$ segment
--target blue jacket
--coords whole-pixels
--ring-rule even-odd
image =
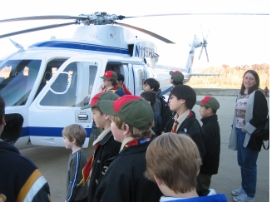
[[[160,201],[165,202],[226,202],[228,201],[225,195],[223,194],[214,194],[216,195],[204,196],[196,197],[192,198],[182,199],[182,198],[174,200],[170,197],[167,201],[166,198],[161,198],[164,199]]]
[[[0,160],[1,164],[0,169],[0,195],[5,196],[7,201],[15,201],[20,202],[24,201],[39,202],[50,202],[50,193],[49,186],[46,180],[42,175],[38,168],[34,165],[32,161],[25,157],[20,154],[17,148],[10,144],[0,140]]]

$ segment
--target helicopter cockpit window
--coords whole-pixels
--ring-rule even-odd
[[[87,97],[90,98],[97,70],[97,66],[92,65],[88,62],[72,62],[61,72],[60,72],[55,80],[51,85],[45,96],[43,98],[40,103],[40,105],[47,106],[61,106],[65,107],[68,106],[72,107],[77,106],[84,106]]]
[[[0,66],[0,93],[4,100],[5,100],[6,106],[19,106],[25,104],[32,89],[36,80],[39,70],[40,70],[41,60],[9,60],[5,62]]]

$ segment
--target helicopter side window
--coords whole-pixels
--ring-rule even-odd
[[[61,72],[57,76],[50,86],[40,103],[40,105],[47,106],[60,106],[65,107],[70,106],[68,107],[82,106],[88,104],[91,97],[92,91],[96,77],[97,71],[97,65],[92,62],[72,62]]]
[[[51,61],[50,61],[47,65],[45,72],[43,76],[43,79],[42,79],[37,92],[35,97],[39,94],[45,85],[46,85],[53,75],[58,69],[66,60],[67,59],[55,59]]]
[[[42,100],[40,104],[46,106],[75,106],[77,82],[77,66],[76,62],[72,62],[74,63],[69,64],[64,71],[60,73],[56,79],[52,84],[49,90]]]

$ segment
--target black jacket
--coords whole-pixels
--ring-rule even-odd
[[[6,201],[22,201],[26,200],[25,196],[26,197],[28,193],[33,193],[28,195],[27,201],[36,202],[49,202],[50,193],[49,186],[46,180],[42,175],[36,166],[28,158],[24,157],[19,153],[18,149],[8,143],[4,142],[0,140],[0,160],[1,164],[0,169],[0,194],[6,196]],[[36,183],[40,186],[35,186],[29,187],[29,183]],[[18,197],[20,193],[20,198]]]
[[[107,160],[113,157],[118,155],[119,151],[120,151],[121,143],[114,140],[111,130],[99,143],[99,144],[95,151],[94,156],[94,161],[91,175],[90,180],[88,196],[88,202],[92,202],[94,201],[94,197],[98,186],[104,174],[102,171],[107,168],[108,165]]]
[[[203,123],[202,128],[204,132],[203,138],[204,140],[206,152],[203,159],[203,163],[201,167],[200,172],[202,174],[210,174],[210,175],[219,173],[218,172],[219,163],[220,155],[220,129],[218,121],[217,115],[207,117],[201,119],[202,123]]]
[[[200,125],[200,124],[196,118],[195,114],[192,110],[191,112],[188,116],[182,123],[178,129],[176,133],[185,133],[189,135],[197,145],[197,146],[198,147],[202,160],[204,156],[206,151],[203,139],[203,131]],[[171,132],[172,127],[174,122],[174,118],[172,116],[172,118],[167,124],[166,129],[165,127],[165,132]]]
[[[153,182],[147,179],[144,175],[146,168],[145,152],[150,142],[138,145],[127,147],[123,149],[110,165],[99,186],[96,193],[95,201],[104,202],[112,201],[119,202],[158,202],[162,194],[159,189],[157,185]]]

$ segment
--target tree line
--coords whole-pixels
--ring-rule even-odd
[[[238,66],[234,66],[232,67],[228,65],[217,66],[213,66],[205,68],[196,68],[197,71],[201,73],[208,73],[219,74],[219,76],[192,76],[188,84],[189,85],[193,87],[201,87],[214,88],[218,87],[223,88],[239,88],[241,87],[243,75],[247,70],[252,69],[256,71],[259,75],[260,79],[260,88],[264,89],[266,87],[270,88],[269,87],[269,64],[263,63],[265,64],[254,64],[250,66],[248,65]]]

